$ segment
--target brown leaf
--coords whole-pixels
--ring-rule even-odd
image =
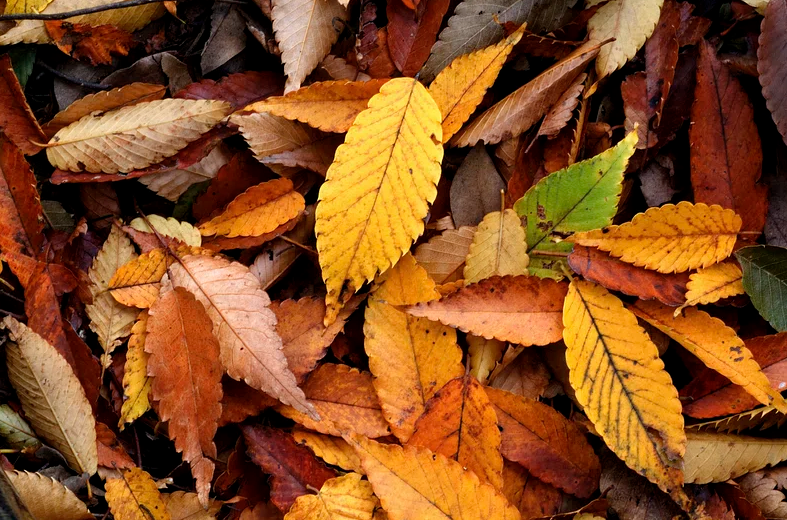
[[[650,105],[647,90],[647,77],[645,72],[638,72],[629,76],[621,84],[621,96],[623,100],[623,107],[626,118],[625,127],[627,132],[633,131],[636,125],[638,137],[636,149],[645,150],[654,146],[658,143],[658,136],[652,131],[650,122],[653,116],[654,112]]]
[[[531,518],[554,515],[559,511],[562,501],[562,492],[556,488],[538,479],[529,473],[525,468],[514,462],[504,461],[503,474],[503,492],[510,503],[518,508],[523,518]]]
[[[276,73],[265,71],[247,71],[247,72],[232,74],[217,81],[208,79],[190,84],[177,92],[173,97],[185,99],[211,99],[227,101],[237,110],[251,103],[273,95],[279,95],[283,89],[284,78]]]
[[[271,500],[282,512],[286,512],[294,502],[297,497],[309,493],[311,489],[320,489],[325,481],[337,476],[336,472],[328,468],[314,456],[309,449],[297,443],[291,436],[283,431],[259,425],[246,425],[241,428],[248,448],[248,453],[252,460],[271,476]]]
[[[505,189],[505,184],[496,169],[484,146],[479,144],[470,151],[454,176],[450,191],[450,197],[451,211],[455,226],[476,226],[488,213],[500,210],[500,192]]]
[[[635,296],[644,300],[656,299],[667,305],[678,306],[685,302],[686,286],[689,280],[689,273],[664,274],[623,262],[596,248],[575,245],[573,251],[568,257],[569,266],[577,273],[589,280],[604,286],[608,289],[622,292],[631,296]]]
[[[45,21],[47,31],[61,51],[75,59],[79,60],[84,58],[93,65],[108,65],[112,63],[112,56],[127,56],[130,49],[138,43],[130,33],[111,25],[101,25],[95,26],[64,21]]]
[[[549,384],[551,379],[549,371],[541,356],[541,352],[537,349],[519,347],[519,349],[511,349],[514,359],[505,365],[509,352],[505,354],[500,367],[493,372],[490,378],[489,386],[531,399],[537,399],[541,397]]]
[[[645,45],[646,72],[647,78],[647,90],[646,97],[649,101],[650,110],[655,116],[655,126],[659,125],[663,106],[667,99],[674,76],[678,58],[679,44],[677,35],[681,20],[681,9],[675,0],[665,0],[662,8],[660,17],[655,29]]]
[[[757,68],[763,96],[774,121],[786,144],[787,142],[787,80],[787,8],[787,4],[784,0],[769,2],[765,9],[765,16],[762,21],[757,52]]]
[[[765,223],[768,203],[766,186],[757,183],[762,171],[762,150],[752,104],[739,82],[717,58],[710,44],[704,41],[700,46],[695,97],[691,112],[692,122],[689,135],[691,143],[691,176],[695,203],[720,204],[724,208],[734,209],[743,219],[742,231],[762,232]]]
[[[0,135],[0,251],[7,253],[18,253],[33,257],[39,254],[43,244],[43,213],[38,192],[36,188],[36,179],[22,152],[3,135]],[[11,117],[11,112],[3,111],[6,117]],[[4,66],[0,58],[0,70]],[[4,124],[0,118],[0,125]]]
[[[502,441],[501,452],[505,458],[520,464],[539,479],[581,497],[588,497],[597,489],[601,468],[598,458],[582,432],[572,423],[554,409],[540,402],[493,388],[486,388],[486,392],[496,412],[502,433]]]
[[[135,467],[136,465],[129,456],[125,449],[119,442],[114,432],[106,425],[100,422],[96,422],[96,431],[98,462],[99,466],[112,469],[121,469]]]
[[[13,70],[9,54],[5,54],[0,57],[0,107],[0,128],[7,138],[26,155],[35,154],[41,150],[43,144],[47,142],[47,138],[41,128],[27,103],[23,90]],[[5,144],[0,144],[4,148]]]
[[[222,384],[223,394],[221,403],[222,405],[222,411],[218,423],[219,427],[232,423],[239,423],[250,417],[256,416],[262,411],[276,405],[279,401],[264,393],[249,386],[244,381],[237,381],[227,376],[222,379]]]
[[[477,283],[462,287],[438,300],[419,304],[406,308],[411,316],[425,317],[489,339],[496,339],[524,345],[545,345],[562,339],[562,313],[563,300],[567,291],[567,285],[548,279],[525,276],[494,276]]]
[[[152,377],[151,396],[159,401],[158,412],[161,419],[169,422],[169,433],[177,449],[190,464],[201,503],[207,507],[211,481],[215,466],[211,459],[217,456],[216,448],[213,439],[217,429],[217,421],[221,413],[220,401],[222,396],[220,383],[222,370],[219,360],[219,342],[213,335],[211,321],[202,303],[184,288],[176,287],[159,297],[149,311],[145,349],[150,356],[148,360],[148,374]]]
[[[421,68],[429,56],[432,46],[435,41],[443,19],[450,4],[450,0],[426,0],[419,2],[416,8],[406,5],[407,0],[390,0],[387,4],[386,12],[388,20],[388,45],[391,58],[399,71],[405,76],[413,77]]]

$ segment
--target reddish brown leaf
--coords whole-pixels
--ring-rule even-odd
[[[405,5],[406,0],[390,0],[387,4],[388,30],[388,44],[390,55],[397,68],[405,76],[413,77],[421,68],[428,58],[444,17],[450,4],[450,0],[426,0],[419,2],[415,11],[412,6]]]
[[[692,417],[704,419],[743,412],[757,407],[760,403],[739,386],[734,384],[714,370],[707,367],[679,392],[682,397],[687,398],[683,403],[683,412]],[[770,381],[773,388],[781,391],[787,388],[787,332],[773,335],[763,336],[745,340],[745,344]]]
[[[7,253],[18,253],[33,257],[39,254],[43,243],[43,213],[36,185],[36,179],[29,165],[19,149],[0,134],[0,251]],[[0,58],[0,67],[4,66]]]
[[[112,63],[112,56],[126,56],[131,48],[138,43],[130,33],[111,25],[102,25],[94,26],[64,21],[45,21],[47,31],[61,51],[77,60],[84,58],[93,65],[108,65]]]
[[[513,55],[525,54],[524,55],[552,58],[559,60],[573,52],[582,43],[574,41],[559,40],[551,37],[539,35],[526,30],[523,35],[522,39],[517,43],[512,52]],[[507,35],[516,30],[517,25],[507,21],[505,25]]]
[[[626,118],[625,123],[626,132],[631,131],[637,126],[638,140],[635,148],[644,150],[654,146],[658,143],[658,138],[651,128],[650,122],[654,113],[649,101],[647,89],[647,77],[645,72],[638,72],[629,76],[621,84],[621,94],[623,101],[623,107]]]
[[[532,399],[537,399],[542,396],[551,379],[549,371],[538,349],[526,348],[509,348],[514,359],[506,364],[509,353],[505,354],[500,366],[494,370],[490,378],[489,386]]]
[[[757,68],[763,96],[774,121],[786,144],[787,142],[787,0],[771,0],[765,8],[765,16],[762,21],[757,52]]]
[[[685,303],[686,284],[689,280],[689,273],[665,274],[635,266],[631,264],[623,262],[596,248],[575,245],[573,250],[568,259],[569,266],[578,274],[611,290],[620,292],[646,300],[656,299],[667,305],[678,306]]]
[[[697,44],[702,40],[710,28],[712,22],[709,19],[692,15],[695,6],[688,2],[680,2],[679,5],[681,20],[677,34],[680,47]]]
[[[206,506],[215,464],[211,461],[217,456],[216,447],[213,441],[221,411],[220,403],[222,392],[220,384],[222,369],[219,359],[219,344],[212,332],[212,323],[204,307],[192,294],[182,287],[176,287],[161,295],[150,308],[144,349],[150,356],[148,360],[148,374],[152,377],[151,396],[159,402],[157,411],[162,421],[169,421],[169,434],[177,449],[190,464],[192,473],[196,480],[201,503]]]
[[[48,141],[26,101],[25,95],[13,70],[11,60],[7,53],[0,57],[0,108],[0,128],[7,138],[12,142],[26,155],[35,154],[42,149],[41,145]],[[0,144],[4,149],[5,145]]]
[[[244,381],[237,381],[225,375],[222,380],[223,395],[222,398],[222,411],[217,425],[220,427],[230,423],[239,423],[249,417],[255,416],[264,410],[276,405],[279,401],[264,393],[249,386]]]
[[[177,98],[198,100],[203,99],[223,100],[229,102],[235,110],[242,108],[249,104],[274,95],[279,95],[283,92],[284,82],[284,77],[279,74],[267,71],[262,72],[248,71],[248,72],[232,74],[217,81],[206,79],[199,82],[191,83],[176,93],[173,97]]]
[[[710,44],[704,41],[700,46],[694,102],[691,111],[690,142],[691,176],[695,203],[717,204],[734,210],[743,218],[742,231],[762,232],[766,219],[768,202],[766,186],[757,183],[762,172],[762,150],[752,104],[737,79],[732,76],[726,66],[719,62]]]
[[[557,513],[562,502],[562,495],[561,491],[531,475],[528,471],[518,464],[510,461],[504,461],[503,476],[503,492],[510,503],[518,509],[524,518],[548,517]]]
[[[647,83],[647,95],[648,105],[655,117],[655,126],[659,125],[663,106],[667,99],[674,76],[677,63],[679,48],[677,33],[681,20],[680,8],[675,0],[665,0],[661,12],[660,18],[653,33],[646,43],[645,48]]]
[[[129,456],[125,449],[119,442],[114,432],[102,422],[96,422],[97,448],[99,465],[111,469],[119,469],[135,467],[136,465]]]
[[[337,476],[336,472],[328,468],[307,448],[297,443],[291,436],[283,431],[259,425],[254,426],[248,425],[241,428],[248,448],[248,453],[252,460],[266,472],[271,475],[271,501],[283,512],[287,512],[297,497],[319,489],[326,480]]]
[[[520,464],[539,479],[581,497],[588,497],[598,489],[601,467],[598,458],[582,432],[571,422],[548,405],[494,388],[486,388],[487,394],[495,409],[502,432],[502,442],[501,451],[504,457]]]

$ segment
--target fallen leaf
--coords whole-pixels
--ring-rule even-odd
[[[745,293],[742,281],[742,271],[737,263],[730,261],[716,264],[700,269],[690,275],[686,285],[687,291],[685,297],[686,301],[678,310],[691,306],[710,304],[725,298]]]
[[[423,229],[428,203],[434,201],[443,152],[440,142],[442,132],[440,111],[429,93],[416,79],[399,78],[389,81],[369,102],[369,108],[359,114],[338,150],[320,191],[315,230],[319,259],[327,289],[325,324],[332,323],[344,303],[367,281],[396,263]],[[356,208],[351,213],[345,210],[350,206]],[[381,242],[383,236],[388,242]]]
[[[121,471],[121,478],[111,478],[106,481],[106,499],[114,517],[118,520],[171,520],[170,515],[156,485],[156,483],[148,473],[138,468],[133,468]]]
[[[782,301],[782,296],[787,280],[787,274],[785,270],[785,263],[787,256],[783,248],[772,246],[754,246],[740,249],[735,254],[743,270],[743,286],[756,310],[779,332],[787,330],[787,313]]]
[[[184,221],[180,221],[172,217],[167,218],[157,215],[148,215],[143,218],[139,217],[132,220],[129,225],[132,228],[142,232],[151,233],[156,233],[165,237],[173,238],[191,247],[200,247],[202,244],[202,239],[199,230],[189,223]]]
[[[723,482],[778,463],[787,459],[787,442],[782,439],[767,439],[745,436],[698,432],[687,432],[688,441],[686,447],[684,472],[686,482],[701,484],[712,482]]]
[[[531,399],[539,399],[545,392],[551,380],[551,375],[539,352],[535,349],[520,347],[511,347],[505,354],[499,365],[495,369],[490,377],[489,386]],[[510,361],[506,359],[513,357]]]
[[[181,491],[177,491],[170,493],[160,495],[172,520],[215,520],[215,516],[218,512],[222,505],[220,501],[211,500],[207,510],[203,509],[196,493],[189,493]]]
[[[201,54],[200,65],[203,76],[217,69],[242,52],[246,47],[246,20],[239,8],[231,4],[223,3],[213,4],[210,25],[210,33]]]
[[[124,400],[121,411],[119,428],[123,429],[126,424],[134,421],[150,409],[149,395],[152,382],[148,376],[147,367],[149,355],[145,352],[144,347],[147,331],[147,324],[148,316],[147,311],[142,311],[131,329],[131,335],[129,339],[124,374],[122,383],[123,387]]]
[[[645,44],[646,72],[647,76],[647,99],[657,99],[653,109],[655,127],[659,125],[663,108],[667,100],[674,77],[678,58],[680,43],[678,39],[678,32],[681,22],[683,8],[674,0],[664,0],[659,19],[655,29]]]
[[[475,227],[461,227],[457,229],[449,229],[431,239],[426,243],[419,245],[416,249],[414,255],[416,260],[427,272],[430,278],[437,284],[452,282],[461,279],[466,258],[475,233]]]
[[[760,509],[763,515],[767,515],[767,518],[787,518],[787,505],[783,491],[783,468],[776,468],[773,470],[763,470],[747,474],[738,481],[741,490],[749,501],[755,506]]]
[[[503,478],[504,482],[503,493],[511,504],[517,507],[523,518],[533,518],[557,514],[560,509],[563,499],[562,492],[550,485],[543,482],[531,475],[521,465],[504,460]]]
[[[507,209],[502,212],[493,212],[486,215],[479,225],[473,238],[464,267],[464,277],[465,283],[475,283],[492,276],[515,276],[528,274],[527,266],[529,262],[525,237],[525,232],[517,215],[513,210]]]
[[[80,60],[84,58],[93,65],[110,65],[114,56],[127,56],[130,50],[138,43],[130,33],[110,25],[93,26],[85,24],[77,24],[66,21],[46,21],[45,24],[47,32],[61,51],[75,59]]]
[[[785,96],[784,87],[784,81],[787,70],[784,63],[785,35],[784,29],[787,25],[787,3],[776,1],[769,1],[764,11],[764,17],[761,23],[761,30],[758,41],[757,54],[757,69],[763,96],[777,128],[787,144],[787,107],[783,101]]]
[[[340,437],[335,437],[321,434],[309,431],[296,429],[292,434],[295,440],[299,443],[308,446],[314,454],[328,464],[339,467],[344,470],[363,474],[363,470],[361,467],[360,459],[353,448],[345,441]]]
[[[181,168],[176,167],[170,170],[143,176],[139,178],[139,182],[145,185],[151,190],[170,201],[177,202],[193,185],[213,179],[224,165],[228,163],[230,157],[226,147],[220,145],[215,147],[210,151],[203,158],[192,164]]]
[[[373,493],[371,484],[367,481],[361,479],[361,475],[354,473],[350,473],[341,477],[334,478],[326,481],[321,488],[318,495],[303,495],[298,498],[285,516],[285,520],[372,520],[373,514],[378,502]]]
[[[551,280],[525,276],[494,276],[462,288],[437,300],[410,306],[406,311],[413,316],[426,318],[490,339],[496,339],[523,345],[545,345],[559,340],[562,336],[562,301],[565,295],[566,285]]]
[[[8,444],[11,448],[21,450],[34,450],[41,446],[32,429],[26,421],[6,403],[0,406],[0,435]]]
[[[11,59],[7,54],[0,57],[0,104],[3,108],[0,118],[0,128],[8,139],[26,155],[38,153],[41,149],[41,145],[46,142],[46,138],[26,100],[23,90],[13,70]],[[8,145],[2,144],[3,149]]]
[[[506,343],[498,340],[484,338],[470,334],[465,337],[468,344],[468,353],[469,373],[475,377],[480,383],[485,384],[491,373],[501,358],[506,347]]]
[[[207,79],[197,82],[191,83],[174,94],[174,98],[198,100],[203,99],[209,99],[226,101],[232,105],[233,110],[238,110],[251,103],[281,92],[283,88],[283,79],[280,74],[267,71],[247,71],[247,72],[231,74],[218,80]]]
[[[413,77],[417,74],[429,57],[432,46],[436,39],[444,17],[450,7],[450,0],[419,0],[418,7],[414,10],[406,4],[411,0],[392,0],[387,3],[386,8],[388,40],[388,47],[391,58],[397,69],[405,76]]]
[[[5,253],[18,253],[33,257],[38,256],[43,244],[43,213],[34,175],[22,152],[4,136],[0,136],[0,250]],[[2,68],[2,58],[0,58],[0,68]]]
[[[453,220],[456,226],[475,226],[489,213],[501,208],[501,193],[505,188],[505,184],[496,169],[484,146],[479,144],[470,151],[458,169],[451,184],[450,193],[450,205]]]
[[[85,505],[72,491],[56,480],[38,473],[23,471],[6,471],[5,474],[24,504],[28,508],[30,516],[38,520],[90,520],[94,518]]]

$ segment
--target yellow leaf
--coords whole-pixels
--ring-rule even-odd
[[[443,143],[447,142],[462,126],[472,114],[480,103],[487,90],[495,81],[509,54],[522,37],[525,27],[524,23],[507,38],[494,45],[455,58],[450,65],[441,71],[430,85],[429,90],[442,113]]]
[[[689,431],[687,435],[688,441],[686,448],[684,472],[686,483],[704,484],[711,482],[723,482],[769,466],[775,465],[787,459],[787,439],[768,439],[737,435]]]
[[[787,403],[778,391],[773,389],[768,378],[743,342],[731,328],[726,326],[721,320],[695,308],[687,308],[682,316],[675,317],[672,309],[658,302],[652,301],[639,301],[629,309],[635,314],[675,340],[700,359],[705,365],[721,374],[734,383],[741,386],[751,395],[763,404],[773,405],[783,412],[787,413]]]
[[[382,444],[357,436],[345,438],[358,452],[367,476],[384,509],[392,520],[443,520],[450,519],[473,520],[521,520],[517,509],[507,502],[506,498],[490,485],[481,483],[474,473],[463,468],[461,464],[429,450],[412,446],[403,447],[387,444]]]
[[[686,307],[713,303],[721,299],[745,293],[742,281],[742,270],[736,262],[721,262],[699,270],[691,274],[687,285],[686,302],[674,311],[676,316]]]
[[[106,499],[116,520],[170,520],[171,517],[161,496],[155,482],[148,473],[138,468],[133,468],[126,470],[121,470],[121,478],[111,478],[106,481]]]
[[[290,179],[283,178],[261,183],[248,189],[229,203],[225,210],[215,217],[199,226],[200,233],[205,236],[248,237],[260,236],[275,230],[281,225],[286,223],[295,218],[305,209],[305,202],[303,196],[295,190]]]
[[[361,475],[352,473],[325,481],[317,495],[307,494],[298,497],[283,520],[372,520],[374,510],[378,502],[372,491],[372,485],[367,481],[361,479]]]
[[[90,114],[57,132],[47,146],[47,157],[55,167],[76,172],[85,170],[92,173],[125,173],[151,165],[173,155],[209,130],[231,111],[231,106],[224,101],[204,100],[166,99],[141,103],[102,114]]]
[[[106,367],[110,363],[109,357],[115,348],[123,338],[129,335],[137,313],[136,309],[122,304],[114,299],[108,290],[110,280],[120,267],[138,257],[128,237],[117,226],[112,226],[110,234],[95,258],[88,273],[90,281],[90,290],[93,297],[93,303],[86,306],[85,310],[90,320],[89,328],[97,334],[99,343],[104,350],[102,361]]]
[[[344,144],[339,147],[320,191],[316,214],[315,230],[322,274],[327,287],[325,324],[332,324],[344,302],[366,282],[395,264],[410,248],[415,238],[423,232],[428,206],[436,196],[443,155],[439,109],[427,90],[416,79],[399,78],[388,81],[369,102],[369,108],[359,114],[346,136]]]
[[[614,41],[602,47],[596,61],[596,69],[599,80],[617,70],[633,57],[653,32],[659,19],[663,0],[612,0],[597,10],[588,22],[588,31],[591,39],[603,41],[614,37]]]
[[[506,347],[506,343],[495,339],[486,339],[482,337],[468,334],[466,338],[468,345],[468,353],[470,368],[470,374],[474,375],[482,384],[486,382],[490,374],[500,360]]]
[[[19,496],[35,520],[94,520],[93,516],[82,501],[77,498],[72,491],[59,482],[49,477],[36,473],[21,471],[5,471]]]
[[[91,406],[80,383],[69,364],[57,350],[40,336],[13,318],[7,316],[0,326],[9,331],[11,341],[6,346],[6,362],[9,380],[14,388],[27,418],[40,438],[63,454],[68,464],[79,473],[86,472],[91,475],[97,471],[97,452],[95,422]]]
[[[176,491],[168,494],[162,494],[161,497],[172,520],[215,520],[215,516],[221,508],[223,502],[215,500],[210,500],[207,510],[203,508],[199,501],[199,496],[195,493]]]
[[[669,204],[638,214],[628,223],[575,234],[569,240],[584,246],[597,247],[626,262],[664,273],[681,272],[711,265],[721,261],[731,254],[742,223],[741,218],[732,210],[724,209],[717,205],[693,204],[684,201],[676,205]]]
[[[53,0],[10,0],[6,5],[3,13],[4,15],[13,14],[25,14],[40,13]]]
[[[357,115],[367,107],[369,99],[379,91],[387,79],[375,79],[367,81],[351,81],[343,80],[319,82],[289,93],[284,96],[274,96],[247,106],[243,111],[265,112],[291,120],[298,120],[322,131],[343,133],[348,131]]]
[[[272,5],[271,18],[276,41],[281,52],[281,59],[284,65],[284,72],[286,76],[285,92],[297,90],[305,79],[328,53],[341,32],[336,30],[336,24],[343,25],[347,17],[346,9],[335,0],[273,0]]]
[[[424,447],[458,462],[464,467],[476,474],[481,482],[488,483],[498,490],[502,490],[503,482],[502,476],[503,460],[500,452],[501,436],[495,411],[483,387],[473,376],[468,375],[450,381],[427,402],[426,409],[415,425],[415,431],[408,441],[408,445]]]
[[[131,330],[131,335],[129,339],[123,378],[124,401],[122,405],[119,427],[122,430],[126,424],[134,421],[150,409],[149,395],[151,384],[150,378],[147,373],[147,362],[149,355],[144,350],[148,315],[146,309],[140,313]]]
[[[347,471],[351,471],[362,474],[364,473],[360,463],[360,459],[354,449],[345,441],[340,437],[336,437],[299,429],[295,429],[292,434],[296,441],[307,446],[320,458],[328,464],[339,467]]]
[[[658,354],[657,348],[638,324],[635,316],[625,308],[620,300],[602,287],[589,282],[573,280],[564,303],[564,339],[567,346],[566,359],[569,369],[569,380],[586,414],[612,451],[630,467],[675,497],[682,494],[683,478],[681,464],[686,442],[678,394]]]
[[[418,263],[425,268],[429,276],[438,284],[453,282],[461,279],[466,258],[475,233],[476,227],[463,226],[457,229],[449,229],[431,239],[426,243],[422,244],[416,248],[414,256]]]
[[[364,332],[365,338],[364,347],[369,358],[369,367],[375,377],[374,383],[384,415],[395,435],[404,442],[411,436],[416,421],[421,414],[428,399],[448,381],[463,374],[462,353],[456,342],[456,331],[448,326],[407,315],[396,307],[435,299],[439,296],[424,269],[417,265],[411,255],[406,255],[397,265],[379,278],[369,298],[365,314]]]
[[[189,246],[198,247],[202,246],[202,238],[200,232],[194,226],[187,222],[181,222],[171,217],[167,218],[157,215],[147,215],[146,220],[141,217],[136,218],[129,223],[132,228],[142,232],[153,233],[152,226],[160,235],[177,239]]]
[[[529,262],[524,229],[519,218],[514,210],[508,208],[503,212],[492,212],[487,214],[478,226],[466,259],[464,271],[464,283],[475,283],[483,279],[496,275],[502,276],[509,275],[528,275],[527,266]]]

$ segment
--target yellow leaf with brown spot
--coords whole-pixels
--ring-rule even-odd
[[[716,205],[694,204],[684,201],[676,205],[668,204],[639,213],[628,223],[575,234],[569,240],[580,245],[597,247],[626,262],[664,273],[680,272],[709,266],[725,259],[731,254],[742,224],[741,218],[732,210]]]
[[[364,347],[369,358],[369,367],[375,378],[374,383],[385,418],[390,423],[392,432],[404,443],[412,433],[416,421],[423,411],[426,403],[444,384],[464,373],[461,362],[462,353],[456,342],[456,332],[453,328],[421,318],[410,316],[397,307],[435,299],[439,296],[432,281],[410,255],[406,255],[397,265],[378,279],[369,298],[365,314],[364,332],[365,338]]]
[[[447,142],[457,132],[473,113],[482,100],[487,90],[494,83],[508,56],[524,34],[525,23],[508,37],[496,44],[455,58],[450,65],[441,71],[430,85],[429,90],[442,113],[443,143]]]
[[[427,449],[413,446],[402,447],[389,444],[381,444],[358,435],[345,438],[358,452],[367,476],[384,509],[392,520],[443,520],[450,519],[473,520],[520,520],[520,513],[493,486],[481,482],[473,472],[467,470],[459,463]]]
[[[564,303],[564,340],[567,346],[566,359],[569,370],[569,380],[584,411],[611,450],[630,467],[673,496],[678,501],[684,502],[682,463],[686,440],[678,393],[658,354],[658,349],[639,325],[635,315],[626,309],[621,301],[602,287],[590,282],[573,280]]]
[[[307,446],[313,451],[316,456],[320,458],[328,464],[342,468],[344,470],[363,474],[363,470],[361,466],[360,459],[354,449],[344,440],[340,437],[336,437],[299,429],[295,429],[292,434],[296,441]]]
[[[342,80],[318,82],[291,92],[283,96],[274,96],[247,106],[243,111],[265,112],[291,120],[298,120],[322,131],[342,133],[347,132],[358,114],[367,108],[368,100],[378,92],[387,79],[373,79],[368,81],[352,81]]]
[[[131,335],[129,339],[123,378],[123,387],[124,401],[122,405],[119,427],[122,430],[126,424],[134,421],[150,409],[149,392],[150,394],[151,380],[147,373],[147,363],[149,355],[144,350],[147,328],[148,310],[142,310],[131,330]]]
[[[497,489],[502,490],[503,459],[500,453],[501,437],[495,412],[483,388],[473,376],[468,375],[450,381],[427,402],[425,411],[416,423],[414,432],[408,441],[408,445],[424,447],[458,462],[464,467],[472,471],[479,477],[480,481],[491,485]]]
[[[736,332],[719,319],[695,308],[686,308],[682,316],[674,317],[673,309],[655,301],[639,301],[630,308],[633,313],[668,335],[701,360],[705,365],[726,377],[734,383],[741,386],[762,404],[773,405],[782,412],[787,413],[787,403],[778,391],[772,388],[770,381]]]
[[[248,237],[259,236],[271,232],[299,215],[305,208],[305,202],[303,196],[295,190],[291,181],[285,178],[281,178],[259,184],[250,188],[230,202],[224,211],[207,222],[199,225],[199,231],[205,236]]]
[[[283,520],[372,520],[374,511],[378,503],[372,489],[372,485],[357,473],[350,473],[344,476],[327,480],[322,486],[317,495],[309,494],[298,496]]]
[[[520,275],[527,275],[529,259],[528,255],[524,229],[518,216],[514,210],[506,209],[502,213],[496,211],[487,214],[477,228],[465,262],[464,273],[464,283],[474,283],[491,276]]]
[[[325,324],[332,324],[344,303],[368,281],[393,266],[410,248],[415,238],[423,232],[428,206],[436,197],[443,155],[440,111],[429,93],[417,79],[398,78],[388,81],[369,102],[368,108],[357,116],[342,145],[337,150],[320,191],[316,214],[315,230],[319,260],[327,290]]]
[[[745,293],[742,280],[743,275],[740,267],[737,263],[729,261],[716,264],[698,270],[690,275],[687,285],[686,302],[675,311],[676,316],[683,309],[690,306],[703,305],[713,303],[721,299]]]
[[[121,471],[121,478],[111,478],[106,481],[106,499],[116,520],[170,520],[171,517],[161,496],[156,483],[148,473],[137,467]]]

